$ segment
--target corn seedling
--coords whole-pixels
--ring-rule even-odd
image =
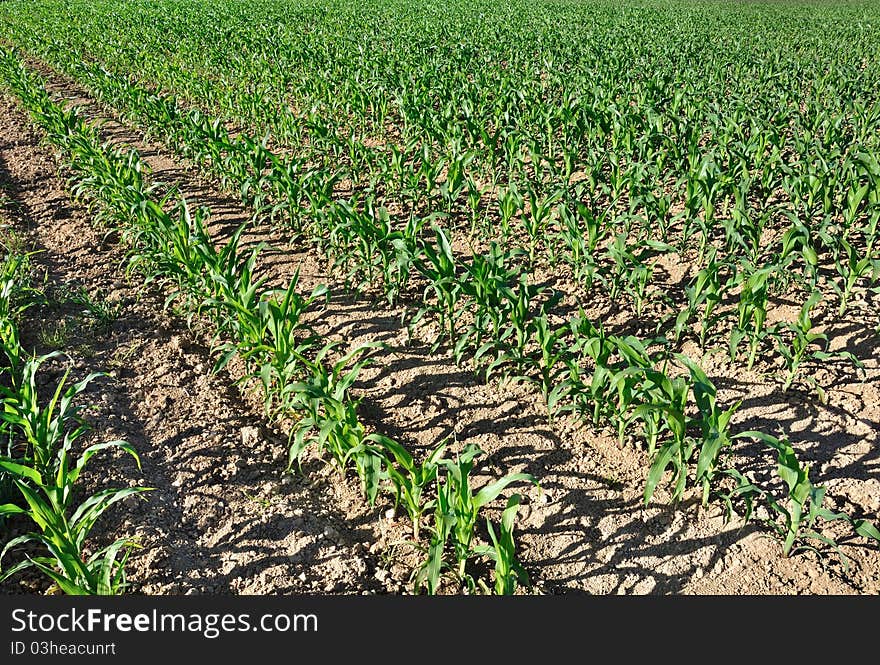
[[[415,541],[419,540],[421,519],[425,511],[433,508],[433,501],[424,501],[424,491],[435,480],[447,447],[447,443],[442,443],[429,454],[421,464],[416,463],[408,451],[398,443],[382,435],[373,434],[366,437],[393,457],[395,463],[387,466],[388,477],[394,488],[395,505],[402,503],[413,523],[413,536]]]
[[[731,444],[730,420],[743,401],[738,401],[729,408],[722,411],[717,404],[717,389],[700,366],[685,356],[680,354],[675,357],[690,371],[691,388],[699,413],[697,421],[701,432],[701,445],[698,455],[695,473],[695,480],[702,485],[702,504],[704,508],[708,503],[710,491],[719,475],[719,467],[721,456]]]
[[[775,327],[772,333],[777,343],[777,350],[782,357],[788,370],[783,384],[783,392],[787,391],[791,386],[802,363],[806,360],[827,360],[833,357],[843,357],[848,359],[859,368],[864,366],[852,353],[846,351],[828,352],[827,350],[811,349],[810,347],[821,342],[827,343],[828,339],[825,334],[813,332],[812,311],[822,298],[822,294],[817,290],[812,293],[802,307],[797,320],[796,324],[780,324]],[[782,331],[788,332],[787,336],[783,336]]]
[[[843,556],[836,542],[816,529],[817,520],[834,521],[841,520],[849,522],[857,535],[880,542],[880,532],[870,521],[859,519],[854,520],[844,513],[836,513],[824,508],[825,488],[814,484],[809,480],[810,464],[802,465],[788,439],[780,439],[762,432],[749,431],[734,435],[735,439],[752,439],[760,442],[777,452],[777,473],[784,483],[788,496],[784,501],[777,500],[770,492],[757,486],[736,470],[727,471],[738,483],[737,488],[731,493],[733,497],[745,497],[747,504],[746,521],[750,516],[755,499],[764,500],[770,509],[778,515],[777,519],[769,518],[765,521],[782,544],[783,554],[787,557],[800,550],[817,550],[808,542],[817,541],[831,547]]]
[[[468,445],[454,460],[444,459],[438,460],[443,472],[442,477],[438,475],[434,530],[422,580],[428,585],[429,591],[436,588],[443,560],[443,547],[451,538],[459,579],[466,579],[466,563],[473,555],[472,542],[480,509],[493,500],[511,483],[521,481],[538,482],[529,474],[521,473],[508,475],[486,485],[475,492],[471,485],[471,473],[475,466],[475,459],[484,452],[475,445]]]
[[[716,309],[736,281],[736,269],[730,265],[716,262],[716,251],[714,247],[709,250],[707,265],[698,272],[696,276],[685,289],[687,300],[687,307],[680,312],[675,321],[674,338],[677,343],[689,321],[696,316],[698,311],[700,324],[699,339],[701,348],[705,348],[708,335],[725,315]],[[729,273],[726,280],[722,279],[725,272]]]
[[[729,349],[732,362],[736,359],[740,343],[744,339],[748,339],[748,369],[753,366],[759,346],[766,335],[764,324],[767,315],[768,281],[779,268],[775,265],[753,270],[744,281],[739,298],[737,323],[730,336]]]
[[[489,558],[495,562],[494,572],[495,576],[494,589],[496,595],[510,595],[514,593],[518,584],[529,585],[528,575],[516,557],[516,547],[513,534],[516,515],[521,501],[520,495],[514,494],[509,498],[500,523],[498,536],[489,520],[487,520],[487,529],[492,542],[492,546],[482,546],[475,548],[475,553]]]
[[[426,243],[423,248],[425,260],[416,264],[418,268],[429,281],[424,293],[425,305],[417,314],[413,323],[417,322],[426,312],[431,311],[438,315],[440,331],[434,345],[436,351],[444,335],[453,346],[456,342],[457,332],[456,324],[460,314],[458,304],[462,294],[461,286],[457,277],[457,264],[445,232],[439,226],[433,225],[436,244]],[[435,302],[431,302],[430,293],[434,293]]]
[[[835,263],[836,270],[841,277],[841,285],[833,281],[831,283],[836,292],[840,295],[840,305],[838,311],[838,316],[843,316],[846,311],[848,303],[854,288],[859,280],[867,278],[877,270],[877,265],[880,259],[869,254],[861,255],[857,249],[843,237],[838,240],[841,251]]]
[[[26,509],[13,504],[0,505],[0,516],[21,515],[30,518],[40,530],[11,539],[0,554],[0,562],[11,549],[29,543],[38,543],[49,551],[50,556],[30,556],[0,573],[0,581],[26,568],[35,567],[51,579],[64,593],[78,595],[88,594],[111,595],[120,593],[126,587],[125,566],[133,543],[124,537],[84,559],[84,544],[97,520],[112,505],[126,498],[150,490],[144,487],[101,490],[75,505],[73,488],[90,458],[100,451],[109,448],[118,448],[131,455],[139,463],[137,453],[124,441],[112,441],[87,447],[72,465],[69,441],[65,440],[57,451],[53,473],[42,473],[34,468],[0,457],[0,468],[17,476],[15,483],[27,505]]]

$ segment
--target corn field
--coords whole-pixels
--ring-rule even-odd
[[[243,399],[281,442],[283,457],[266,477],[301,482],[330,470],[332,482],[356,491],[367,521],[393,523],[394,534],[376,555],[396,564],[402,593],[682,592],[674,566],[665,586],[589,587],[589,577],[637,575],[639,548],[695,519],[707,529],[712,565],[726,562],[722,540],[796,575],[808,563],[856,593],[877,593],[880,417],[880,6],[870,2],[688,2],[684,0],[478,0],[474,2],[147,0],[10,1],[0,4],[0,89],[29,119],[56,160],[71,205],[86,211],[92,227],[125,257],[118,270],[205,345],[205,369]],[[132,538],[133,521],[165,490],[150,447],[105,436],[100,421],[87,417],[90,384],[107,381],[106,369],[71,360],[77,353],[22,332],[47,305],[34,265],[41,256],[6,237],[0,291],[3,450],[0,456],[0,578],[9,590],[23,574],[40,576],[35,593],[116,594],[137,586],[151,547]],[[97,486],[79,477],[97,454],[148,481]],[[185,174],[175,183],[151,166],[144,144],[155,146]],[[330,314],[344,302],[367,313],[348,322]],[[223,207],[241,211],[241,222],[221,233]],[[113,122],[138,136],[138,146],[107,134]],[[185,183],[197,179],[217,195],[202,201]],[[498,395],[514,415],[479,411]],[[629,514],[631,536],[605,527]],[[285,570],[292,577],[313,564],[307,559]]]

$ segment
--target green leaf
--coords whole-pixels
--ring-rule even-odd
[[[538,486],[538,482],[531,474],[525,473],[518,473],[509,475],[485,486],[474,496],[474,505],[479,508],[487,504],[495,498],[509,485],[514,482],[521,481],[527,481]]]
[[[29,479],[38,485],[42,485],[43,481],[41,476],[35,469],[12,461],[7,458],[0,458],[0,469],[4,469],[16,476]]]
[[[12,515],[21,514],[27,514],[26,510],[20,507],[13,504],[2,504],[0,507],[0,516]]]
[[[644,492],[644,504],[648,505],[658,485],[670,463],[672,463],[678,447],[674,441],[671,441],[662,446],[650,468]]]
[[[870,521],[863,519],[857,519],[852,522],[856,533],[861,536],[880,542],[880,531]]]

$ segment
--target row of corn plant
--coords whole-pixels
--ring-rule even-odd
[[[333,205],[330,211],[326,210],[332,188],[318,187],[325,194],[316,208],[325,210],[318,218],[332,221],[317,230],[319,242],[330,243],[339,263],[369,282],[380,265],[386,291],[392,301],[408,278],[407,268],[413,263],[414,234],[425,220],[411,212],[405,231],[395,231],[383,207],[372,213],[373,204],[367,203],[365,212],[359,212],[352,202]],[[608,240],[605,258],[597,263],[595,259],[597,236],[590,231],[591,255],[577,249],[582,244],[579,225],[570,233],[561,236],[580,258],[572,266],[576,274],[598,274],[611,297],[625,290],[633,302],[637,317],[641,313],[653,271],[652,262],[645,260],[670,249],[668,245],[650,240],[634,240],[625,234],[611,234],[611,226],[605,224],[602,232]],[[753,364],[759,349],[771,333],[763,327],[768,296],[768,276],[774,271],[769,268],[748,268],[743,271],[734,272],[733,278],[743,284],[738,314],[730,336],[731,357],[736,360],[742,338],[748,339],[748,364]],[[542,220],[559,217],[560,222],[572,219],[571,207],[567,204],[553,211],[555,201],[560,198],[570,199],[572,194],[565,189],[548,194],[545,199],[531,184],[526,183],[527,197],[519,195],[516,184],[512,183],[500,200],[502,228],[515,214],[520,214],[528,227],[535,215]],[[876,273],[877,262],[871,255],[874,233],[868,231],[865,237],[869,247],[866,254],[859,253],[845,238],[841,240],[849,250],[849,259],[835,263],[844,273],[844,287],[833,286],[843,294],[847,293],[847,285]],[[854,162],[868,180],[848,194],[847,219],[852,223],[862,220],[861,211],[868,211],[876,226],[876,215],[872,211],[872,168],[867,155],[862,154]],[[810,230],[795,218],[795,223],[783,239],[779,260],[792,260],[794,248],[804,257],[804,267],[809,269],[816,263],[810,256],[814,249],[809,240]],[[695,192],[713,189],[718,165],[704,158],[698,165],[695,178],[690,184]],[[714,297],[705,304],[701,336],[703,344],[710,324],[718,324],[732,312],[715,306],[719,301]],[[585,195],[582,187],[573,207],[588,230],[597,215],[590,211],[594,203],[580,201]],[[161,98],[150,92],[155,103],[179,110],[156,114],[157,122],[173,123],[166,118],[183,114],[174,98]],[[113,89],[125,90],[130,88],[135,99],[147,94],[126,80],[107,83]],[[695,205],[693,213],[707,207],[711,211],[698,221],[710,230],[715,203]],[[69,51],[52,44],[47,47],[56,59],[75,60]],[[80,66],[101,70],[87,75],[88,80],[105,79],[111,75],[92,62]],[[237,178],[231,169],[224,177],[232,178],[236,185],[249,190],[255,189],[244,176]],[[271,171],[279,161],[267,148],[260,161]],[[687,310],[694,315],[703,293],[687,290],[688,297],[693,299]],[[708,244],[709,236],[703,234],[699,253],[701,257],[708,246],[713,260],[716,249]],[[690,315],[676,317],[676,337],[688,322]],[[731,215],[741,221],[748,217],[734,206]],[[715,285],[698,275],[696,287]],[[195,137],[190,143],[200,145],[212,141],[204,137]],[[636,217],[651,223],[651,216],[641,212]],[[824,232],[821,227],[817,235],[834,239],[835,235]],[[534,260],[535,248],[533,244],[527,251],[530,259]],[[533,239],[546,231],[546,224],[541,220],[542,233],[532,233]],[[135,108],[144,104],[131,102],[125,108]],[[734,237],[737,232],[727,229],[727,239]],[[429,157],[425,153],[422,157],[423,168],[428,162]],[[371,223],[370,217],[382,219],[381,224]],[[701,178],[707,178],[710,184],[703,186]],[[119,104],[124,94],[114,96]],[[842,295],[841,308],[848,296]],[[220,126],[214,119],[210,126]],[[712,260],[708,272],[711,278]]]
[[[0,527],[7,532],[0,556],[0,582],[32,567],[51,580],[50,591],[79,595],[112,595],[122,593],[127,586],[125,567],[135,542],[129,538],[120,538],[103,547],[97,546],[92,532],[97,522],[114,504],[150,489],[145,487],[107,488],[83,496],[82,475],[93,456],[116,449],[130,455],[140,469],[140,460],[135,450],[126,441],[114,440],[83,446],[89,427],[81,416],[83,394],[90,383],[102,374],[94,373],[71,385],[69,368],[48,394],[40,387],[47,373],[44,366],[62,359],[59,352],[39,356],[29,353],[20,342],[19,327],[23,315],[34,302],[35,293],[28,285],[28,255],[18,255],[5,248],[0,275],[0,400],[2,404],[0,427],[5,444],[0,458],[0,517]],[[13,529],[26,524],[32,529],[13,537]],[[17,553],[19,561],[3,566],[12,553]]]
[[[215,369],[225,366],[233,355],[239,355],[246,367],[245,379],[258,379],[265,395],[267,414],[274,418],[292,418],[289,468],[299,461],[309,443],[329,453],[342,472],[352,467],[360,479],[366,500],[373,506],[381,488],[399,502],[403,485],[424,487],[432,478],[420,474],[401,446],[379,434],[368,434],[357,414],[358,401],[349,392],[367,358],[350,363],[369,349],[359,346],[333,363],[330,359],[339,343],[321,344],[320,338],[303,320],[304,312],[328,292],[320,285],[306,299],[298,294],[296,275],[286,290],[265,289],[264,280],[254,276],[259,247],[243,257],[238,250],[240,231],[222,248],[216,249],[205,227],[206,208],[192,213],[184,198],[167,207],[174,194],[173,190],[156,201],[156,188],[146,185],[146,169],[136,153],[100,143],[97,132],[73,111],[65,111],[50,101],[37,76],[23,68],[13,56],[4,53],[9,85],[24,101],[51,139],[69,153],[73,192],[100,205],[108,221],[116,223],[123,239],[129,244],[130,265],[151,280],[172,286],[168,302],[181,301],[181,309],[212,321],[219,358]],[[478,554],[504,562],[496,570],[495,591],[511,592],[516,588],[507,569],[521,571],[512,548],[512,517],[507,512],[500,526],[501,540],[494,539],[497,549],[486,546]],[[478,515],[475,511],[467,521],[462,515],[457,527],[458,536],[465,545],[454,548],[458,573],[475,588],[473,578],[465,573],[465,562],[478,553],[471,545]],[[419,516],[435,505],[419,491],[407,500],[417,541]],[[532,477],[516,473],[476,493],[482,498],[493,498],[511,482]],[[469,478],[466,473],[458,490],[472,492]],[[445,467],[449,461],[435,455],[435,462]],[[435,582],[427,590],[436,591]]]
[[[80,77],[123,89],[132,85],[124,66],[113,73],[108,62],[125,62],[146,81],[157,80],[207,112],[221,112],[246,126],[257,120],[288,153],[307,147],[292,164],[347,165],[347,173],[368,195],[331,204],[331,187],[305,194],[317,214],[310,221],[312,238],[333,255],[354,285],[380,278],[390,301],[398,297],[412,269],[427,281],[421,311],[432,313],[459,361],[469,350],[487,369],[540,382],[549,406],[564,408],[568,398],[611,416],[611,425],[624,433],[633,409],[640,409],[649,452],[658,446],[680,463],[695,452],[689,419],[673,416],[698,393],[642,357],[631,340],[580,338],[552,322],[552,309],[535,302],[540,294],[521,267],[532,268],[542,252],[555,247],[579,284],[628,299],[638,317],[658,294],[650,288],[659,254],[695,256],[697,274],[685,289],[686,311],[673,313],[671,330],[677,343],[693,320],[699,320],[699,344],[705,349],[727,325],[731,361],[754,365],[762,351],[775,348],[787,365],[782,389],[789,390],[803,361],[827,358],[827,340],[811,326],[816,290],[825,283],[838,296],[840,316],[847,310],[854,289],[877,284],[878,169],[872,156],[877,119],[864,95],[874,71],[854,49],[812,78],[822,83],[793,104],[790,91],[799,89],[792,72],[817,67],[813,60],[794,63],[782,45],[771,65],[754,71],[752,55],[706,72],[709,80],[669,67],[691,26],[676,14],[677,38],[656,49],[672,59],[658,61],[652,77],[631,79],[613,58],[585,63],[569,52],[571,34],[553,42],[539,68],[527,58],[505,57],[506,67],[459,68],[474,56],[468,49],[414,48],[436,15],[393,21],[393,29],[407,36],[405,51],[383,39],[382,67],[364,42],[352,68],[334,32],[320,29],[310,36],[308,67],[301,48],[281,49],[294,35],[258,40],[240,34],[237,47],[272,50],[272,58],[230,63],[226,81],[245,76],[249,85],[218,83],[215,68],[171,68],[150,54],[162,52],[163,32],[132,19],[121,30],[149,37],[105,44],[87,29],[72,46],[63,21],[36,10],[56,34],[21,19],[16,37]],[[525,257],[506,258],[504,281],[487,297],[466,278],[498,260],[476,252],[470,261],[451,254],[452,231],[423,221],[436,208],[453,223],[462,214],[472,229],[497,238],[499,247],[523,243]],[[793,284],[805,305],[797,322],[766,327],[771,301]],[[182,58],[197,62],[215,47],[198,36],[220,18],[191,13]],[[477,16],[462,24],[460,9],[447,17],[466,44],[479,33],[481,46],[499,44]],[[275,85],[291,86],[290,71],[299,73],[294,86],[308,103],[260,104],[256,100],[279,99]],[[221,177],[247,191],[258,191],[256,171],[232,167]],[[585,382],[583,364],[570,346],[608,353]],[[827,104],[843,80],[861,95],[842,109]],[[267,142],[249,138],[258,166],[275,162]],[[378,117],[404,128],[399,140],[371,122]],[[390,103],[378,104],[364,82],[392,91]],[[369,148],[355,129],[383,134],[379,149]],[[165,30],[172,28],[152,10],[136,6],[128,17],[149,15]],[[428,75],[442,52],[447,80]],[[403,207],[407,231],[387,214],[392,207]],[[747,74],[730,91],[730,66]],[[608,53],[636,46],[622,40],[608,44]],[[724,27],[737,33],[743,26],[725,16]],[[671,450],[658,438],[669,432],[677,443]],[[344,10],[332,18],[344,27],[351,17]],[[314,77],[315,58],[327,68]],[[425,76],[400,75],[401,71],[425,71]],[[559,239],[541,246],[541,234]],[[87,63],[80,46],[97,57]],[[534,38],[523,33],[516,44]],[[525,18],[536,14],[517,7]]]
[[[576,410],[579,404],[588,403],[596,424],[601,413],[615,424],[621,437],[632,422],[641,421],[651,465],[644,494],[647,503],[670,466],[673,470],[672,500],[682,498],[690,472],[701,491],[704,506],[722,478],[723,460],[732,442],[729,424],[738,404],[722,411],[716,404],[716,389],[702,370],[683,354],[676,358],[690,375],[673,378],[654,366],[656,361],[638,339],[607,336],[583,316],[574,318],[567,326],[552,327],[543,305],[536,314],[529,306],[526,275],[513,268],[505,268],[518,253],[503,253],[494,244],[487,255],[475,255],[469,263],[459,266],[444,229],[434,225],[435,243],[415,242],[421,249],[413,263],[427,280],[425,303],[416,320],[427,310],[435,312],[441,329],[436,342],[446,338],[459,362],[465,350],[470,350],[478,364],[487,365],[487,374],[508,360],[510,375],[539,383],[550,410]],[[815,294],[805,305],[795,331],[801,334],[793,341],[795,352],[784,388],[788,387],[808,345],[822,336],[810,334],[809,312],[819,298]],[[766,315],[759,295],[771,270],[767,268],[750,281],[749,300],[744,295],[740,300],[741,328],[748,331],[749,320]],[[711,321],[712,307],[720,301],[719,284],[708,270],[698,275],[697,286],[704,293],[692,296],[692,303],[705,303],[704,322]],[[751,331],[750,354],[755,354],[762,329],[760,323]],[[457,323],[472,306],[474,310],[473,321],[460,332]],[[584,376],[584,354],[593,364],[593,374]],[[812,351],[813,358],[829,358],[828,352]],[[695,467],[692,472],[688,466],[695,454]],[[369,223],[359,227],[369,233]],[[843,354],[858,364],[853,354]],[[703,323],[703,336],[710,327]],[[493,356],[492,350],[505,350]]]

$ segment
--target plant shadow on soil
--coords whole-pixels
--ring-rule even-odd
[[[680,594],[697,573],[711,569],[730,546],[760,530],[760,525],[750,523],[735,531],[727,531],[717,535],[683,537],[687,529],[687,522],[674,526],[676,514],[699,502],[695,499],[676,505],[652,504],[654,515],[643,519],[636,517],[643,506],[640,499],[589,499],[583,490],[570,490],[558,499],[561,506],[540,529],[523,528],[523,533],[539,538],[564,536],[569,545],[547,557],[532,560],[528,563],[538,569],[548,566],[568,566],[569,573],[554,577],[548,588],[553,592],[569,594],[603,577],[602,593],[632,592],[632,586],[646,580],[651,585],[647,592],[658,594]],[[657,563],[676,560],[677,566],[673,572],[663,572]],[[610,530],[600,530],[598,521],[612,518],[617,525]],[[663,542],[652,543],[650,535],[663,534]],[[602,483],[604,479],[595,475],[591,480]]]
[[[723,377],[717,381],[718,387],[734,391],[743,401],[738,411],[750,413],[747,418],[738,422],[738,431],[756,430],[785,436],[803,453],[801,461],[813,463],[822,469],[842,450],[864,441],[866,436],[850,432],[853,427],[843,428],[834,425],[834,421],[861,425],[869,431],[880,431],[880,423],[864,415],[867,405],[860,395],[850,393],[848,397],[854,405],[845,407],[822,402],[809,390],[790,389],[787,394],[778,389],[767,395],[749,396],[754,394],[754,383]],[[842,466],[829,466],[827,473],[823,469],[814,480],[822,481],[834,478],[849,478],[866,479],[878,477],[880,452],[876,446],[871,446],[869,451],[859,455],[852,461]],[[768,448],[760,444],[750,444],[741,450],[746,460],[769,456]],[[871,379],[868,383],[879,384],[880,379]]]

